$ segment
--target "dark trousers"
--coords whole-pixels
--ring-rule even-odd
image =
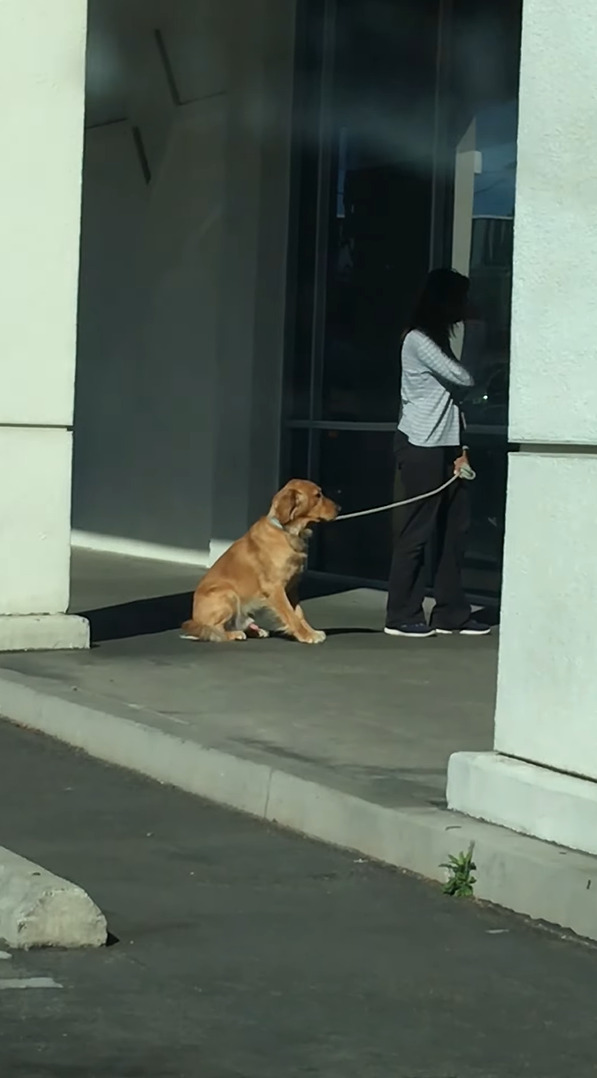
[[[423,602],[426,590],[425,550],[432,541],[433,587],[436,604],[432,612],[431,623],[434,628],[456,629],[463,626],[470,617],[471,609],[463,590],[462,573],[470,515],[467,482],[459,480],[441,494],[395,511],[394,548],[390,576],[386,624],[393,628],[424,621]],[[396,437],[396,500],[413,497],[439,487],[452,476],[454,461],[461,455],[460,447],[425,448],[414,446],[399,432]]]

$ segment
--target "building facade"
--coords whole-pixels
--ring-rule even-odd
[[[590,617],[597,580],[591,483],[597,468],[597,401],[592,304],[597,272],[597,152],[592,135],[597,93],[591,81],[597,22],[590,0],[568,9],[548,0],[106,0],[34,0],[3,0],[0,11],[6,166],[0,179],[3,205],[0,433],[2,456],[0,555],[0,648],[84,645],[86,627],[68,611],[70,541],[99,549],[207,564],[261,512],[280,481],[293,474],[314,477],[349,510],[386,502],[392,493],[392,437],[397,415],[396,339],[414,293],[430,266],[449,263],[470,275],[478,314],[459,343],[475,369],[477,390],[467,405],[469,441],[477,470],[468,582],[472,592],[502,597],[495,753],[456,755],[449,764],[448,799],[452,808],[588,852],[597,852],[597,759],[593,719],[597,698]],[[385,515],[320,533],[311,568],[351,580],[384,582],[389,564],[391,520]]]

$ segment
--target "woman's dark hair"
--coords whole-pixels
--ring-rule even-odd
[[[469,278],[451,269],[436,269],[429,274],[424,287],[419,297],[406,331],[419,330],[431,339],[444,351],[449,352],[451,334],[455,325],[464,319],[466,312],[466,306],[469,287]]]

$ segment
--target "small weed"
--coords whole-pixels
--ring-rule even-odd
[[[477,881],[473,873],[476,869],[476,865],[473,859],[474,844],[472,842],[467,852],[461,852],[457,855],[450,855],[448,861],[440,866],[446,869],[448,873],[448,878],[443,888],[443,892],[448,895],[458,897],[471,897],[474,893],[474,885]]]

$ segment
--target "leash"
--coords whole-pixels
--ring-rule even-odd
[[[374,514],[415,503],[435,496],[441,493],[448,488],[455,482],[460,479],[472,481],[476,478],[476,474],[469,464],[464,464],[451,478],[439,487],[419,495],[400,501],[381,506],[342,515],[336,518],[336,522],[344,521]]]

